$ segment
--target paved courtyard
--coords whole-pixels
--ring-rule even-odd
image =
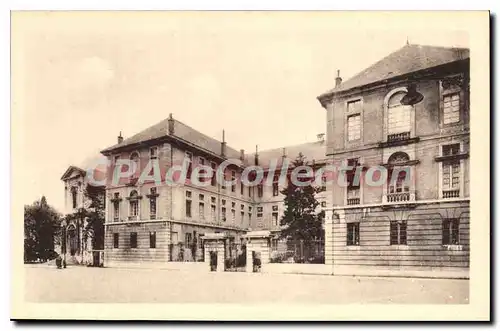
[[[468,303],[469,293],[469,280],[459,280],[359,277],[311,275],[239,273],[192,273],[184,271],[75,267],[59,270],[54,267],[40,266],[25,266],[26,300],[30,302],[91,303],[257,303],[270,303],[274,302],[291,303],[315,303],[334,304],[357,303]]]

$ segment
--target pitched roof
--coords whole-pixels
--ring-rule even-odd
[[[197,147],[213,154],[220,155],[221,149],[221,142],[202,133],[179,121],[174,119],[174,131],[171,136],[168,132],[168,123],[169,119],[167,118],[156,124],[126,139],[121,144],[116,144],[102,151],[102,153],[107,153],[119,148],[168,136],[196,145]],[[240,156],[240,152],[226,145],[226,157],[238,159]]]
[[[338,92],[349,90],[353,88],[362,86],[414,72],[434,67],[448,63],[469,58],[469,48],[452,48],[433,46],[408,44],[392,53],[382,59],[344,82],[340,86],[323,93],[319,98]]]
[[[107,158],[103,154],[99,154],[87,158],[77,165],[70,165],[64,173],[61,178],[63,181],[68,178],[69,178],[71,174],[75,171],[80,172],[82,176],[86,176],[87,172],[92,171],[96,180],[101,180],[106,173],[107,172],[106,165]]]
[[[291,161],[295,160],[301,152],[306,159],[306,162],[310,164],[314,161],[317,163],[326,159],[326,146],[324,141],[315,141],[317,142],[312,142],[278,148],[265,150],[258,152],[259,160],[259,165],[264,167],[264,168],[270,165],[271,160],[276,160],[278,166],[281,164],[283,153],[285,153],[287,159]],[[247,164],[251,164],[254,165],[255,161],[255,152],[247,157]]]

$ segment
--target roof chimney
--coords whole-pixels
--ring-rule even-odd
[[[169,135],[173,135],[174,133],[174,126],[175,122],[173,118],[172,113],[169,114],[168,123],[168,133]]]
[[[335,86],[336,88],[340,86],[342,82],[342,78],[340,76],[340,70],[337,70],[337,77],[335,79]]]
[[[258,149],[258,145],[256,145],[255,160],[255,165],[258,165],[259,164]]]
[[[123,141],[123,139],[121,131],[120,130],[119,136],[117,138],[118,144],[121,144]]]
[[[245,157],[245,153],[244,149],[241,149],[240,152],[240,159],[243,163]]]
[[[225,157],[226,155],[226,149],[225,134],[225,130],[223,130],[222,133],[221,151],[221,156]]]

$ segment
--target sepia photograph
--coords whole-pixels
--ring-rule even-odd
[[[11,16],[11,119],[12,204],[11,215],[12,275],[12,319],[187,320],[484,320],[490,319],[489,109],[489,12],[484,12],[198,11],[12,11]]]

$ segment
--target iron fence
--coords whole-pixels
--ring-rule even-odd
[[[246,244],[229,243],[226,247],[226,251],[225,270],[228,271],[245,271],[246,265],[246,255],[247,253],[246,248]]]
[[[270,263],[300,263],[321,264],[325,264],[325,244],[323,240],[311,240],[307,241],[303,240],[284,240],[271,247]]]

